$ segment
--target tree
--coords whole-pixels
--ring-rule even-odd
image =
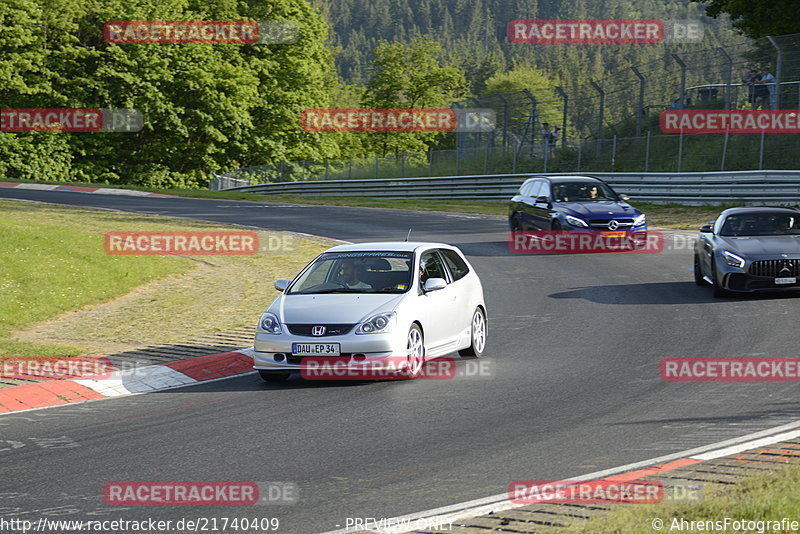
[[[375,58],[372,64],[372,75],[367,85],[362,102],[367,108],[443,108],[466,93],[467,85],[463,70],[450,66],[444,66],[440,55],[441,46],[434,41],[424,38],[415,38],[408,44],[383,42],[375,49]],[[424,133],[373,133],[366,143],[374,153],[392,153],[425,151],[438,134]]]
[[[774,36],[800,32],[800,19],[796,16],[798,7],[797,0],[710,0],[691,0],[698,3],[707,3],[706,14],[711,17],[717,18],[724,14],[728,15],[732,21],[735,28],[751,38],[759,38],[769,35]]]

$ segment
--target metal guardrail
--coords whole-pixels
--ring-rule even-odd
[[[749,204],[800,205],[800,171],[769,170],[691,173],[587,173],[607,181],[619,193],[627,194],[634,200],[656,203],[680,203],[688,205],[742,203]],[[233,187],[228,190],[268,194],[289,194],[305,196],[359,196],[385,198],[449,199],[491,201],[506,201],[516,194],[521,183],[532,174],[505,174],[393,179],[373,179],[284,182]],[[569,176],[577,173],[547,173],[546,176]]]

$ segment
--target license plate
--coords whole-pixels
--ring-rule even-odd
[[[340,356],[340,343],[313,343],[309,344],[303,343],[292,343],[292,355],[297,356]]]
[[[796,283],[796,277],[780,277],[775,279],[775,284],[792,284]]]
[[[624,231],[607,231],[602,234],[606,237],[625,237],[628,233]]]

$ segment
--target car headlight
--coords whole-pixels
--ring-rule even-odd
[[[634,219],[633,224],[634,227],[641,226],[645,224],[646,222],[646,214],[642,213]]]
[[[260,328],[267,333],[276,335],[281,333],[281,327],[278,319],[276,315],[269,312],[265,312],[261,317],[259,324]]]
[[[745,259],[731,252],[727,251],[723,251],[722,256],[723,260],[729,265],[735,267],[742,268],[745,264]]]
[[[387,333],[392,331],[396,318],[396,312],[389,312],[375,315],[360,324],[355,333],[358,334]]]
[[[574,226],[586,228],[588,228],[588,224],[583,220],[579,218],[570,215],[566,215],[565,218],[566,222]]]

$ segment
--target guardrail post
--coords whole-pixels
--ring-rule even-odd
[[[677,54],[673,53],[672,52],[671,56],[679,65],[681,69],[680,104],[682,110],[686,107],[686,74],[687,66]]]
[[[646,140],[645,160],[644,163],[644,172],[648,172],[649,166],[649,161],[651,141],[651,133],[648,129]]]
[[[563,99],[562,120],[562,126],[561,143],[562,149],[566,147],[567,118],[568,106],[568,96],[561,86],[556,86],[555,89],[562,98]]]
[[[641,136],[641,131],[644,114],[644,100],[645,78],[635,66],[631,66],[630,68],[639,79],[639,91],[637,113],[636,136],[637,138]]]
[[[726,75],[726,84],[724,100],[725,102],[725,109],[731,109],[731,86],[733,67],[733,61],[729,54],[721,47],[717,47],[717,51],[721,53],[725,59],[728,65],[728,69]]]
[[[782,76],[783,50],[773,36],[767,36],[767,38],[777,51],[777,64],[775,68],[775,80],[774,91],[775,99],[770,98],[770,107],[773,109],[780,109],[780,85]],[[769,94],[772,98],[772,93]],[[800,107],[799,103],[798,107]]]
[[[590,81],[591,86],[596,89],[600,97],[599,116],[598,120],[597,135],[597,154],[599,155],[601,152],[601,148],[603,125],[604,111],[605,97],[605,93],[599,84],[594,81]]]

